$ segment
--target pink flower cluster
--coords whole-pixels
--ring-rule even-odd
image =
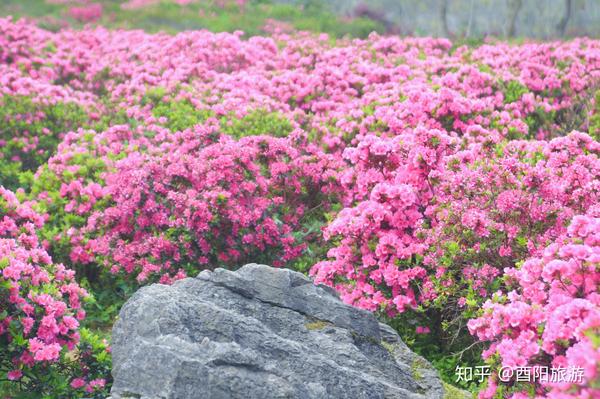
[[[66,268],[61,264],[54,264],[45,250],[39,246],[36,231],[42,227],[44,219],[31,208],[31,204],[27,202],[20,203],[14,194],[0,187],[0,303],[2,311],[0,315],[0,337],[9,343],[0,347],[0,353],[4,361],[0,366],[0,372],[13,381],[22,377],[22,370],[33,369],[39,364],[55,362],[66,352],[74,349],[79,340],[79,321],[85,317],[85,312],[81,309],[82,299],[88,294],[74,281],[74,272]]]
[[[491,346],[484,353],[484,357],[495,367],[527,366],[534,368],[582,368],[582,381],[536,381],[524,386],[512,380],[503,382],[494,377],[489,380],[487,388],[479,394],[481,398],[493,398],[501,384],[511,398],[537,397],[556,398],[597,398],[600,394],[597,384],[600,373],[600,347],[598,339],[600,335],[600,273],[600,209],[596,208],[588,215],[578,215],[573,218],[566,234],[547,247],[539,256],[530,258],[515,268],[507,269],[506,276],[510,279],[513,289],[506,293],[498,293],[484,304],[484,315],[469,322],[469,330],[483,341],[491,341]]]
[[[488,148],[477,145],[447,157],[443,169],[432,172],[429,176],[435,191],[434,202],[424,211],[427,223],[417,231],[417,236],[423,236],[428,250],[423,263],[435,274],[436,296],[452,297],[458,295],[462,300],[479,305],[482,298],[486,298],[497,288],[498,278],[506,267],[511,267],[530,256],[538,255],[546,245],[565,233],[566,227],[574,215],[584,213],[600,201],[600,185],[598,179],[600,164],[600,144],[585,134],[573,132],[567,136],[547,141],[514,141]]]
[[[336,288],[342,292],[345,301],[370,310],[386,309],[392,314],[416,305],[423,300],[418,297],[415,282],[428,282],[428,271],[421,265],[414,261],[416,256],[422,256],[426,249],[425,242],[415,236],[416,229],[423,221],[423,206],[432,200],[433,192],[428,176],[451,147],[453,140],[443,131],[419,127],[391,138],[368,135],[354,148],[347,148],[343,155],[355,166],[340,177],[348,193],[359,199],[354,207],[343,209],[325,231],[325,239],[339,238],[339,244],[327,253],[332,260],[322,261],[314,266],[311,271],[317,282],[332,284],[337,281]]]
[[[85,242],[81,229],[87,222],[88,217],[96,210],[105,208],[108,190],[104,184],[103,173],[114,167],[118,159],[140,148],[148,147],[151,143],[142,133],[142,129],[133,130],[123,125],[115,125],[100,133],[81,129],[68,133],[58,147],[57,152],[49,161],[38,170],[35,183],[31,191],[38,204],[49,216],[44,227],[53,233],[47,237],[46,243],[56,258],[74,265],[81,263],[86,264],[92,260],[89,250],[89,245]],[[164,130],[158,126],[147,126],[145,131]],[[65,218],[69,218],[73,221],[65,227]]]
[[[76,6],[69,8],[68,12],[69,16],[78,21],[86,23],[94,22],[101,18],[103,13],[103,8],[102,4],[98,3],[91,3],[80,6]]]
[[[279,267],[299,256],[306,245],[295,238],[307,211],[313,207],[326,206],[327,195],[335,193],[334,159],[318,151],[313,153],[292,138],[275,138],[267,136],[248,137],[236,140],[226,135],[218,136],[218,124],[208,121],[206,126],[173,134],[171,143],[162,143],[160,151],[152,155],[133,153],[116,164],[115,171],[105,175],[105,191],[111,198],[110,206],[90,216],[84,232],[93,238],[86,245],[96,258],[101,257],[113,273],[121,271],[135,275],[140,282],[152,275],[163,275],[162,282],[169,282],[171,277],[180,278],[200,268],[221,265],[233,266],[261,259]]]
[[[343,154],[356,166],[342,177],[342,182],[355,190],[355,198],[367,197],[357,202],[356,206],[342,210],[325,231],[325,239],[339,237],[338,245],[329,252],[330,260],[319,263],[311,270],[318,281],[336,285],[348,302],[371,310],[386,309],[393,313],[431,301],[450,297],[465,303],[470,299],[487,297],[505,268],[538,253],[548,243],[564,233],[573,215],[586,212],[588,208],[600,201],[598,174],[600,167],[600,144],[585,134],[576,133],[549,141],[514,141],[498,146],[474,144],[467,150],[455,152],[454,140],[441,131],[417,129],[389,139],[366,136],[356,148],[348,148]]]
[[[128,0],[121,3],[121,8],[125,10],[134,10],[157,5],[157,4],[161,3],[161,0]],[[247,0],[236,0],[235,2],[230,0],[217,0],[215,2],[217,6],[222,7],[231,3],[235,3],[240,7],[244,6]],[[171,3],[176,4],[182,6],[186,6],[194,3],[198,3],[198,0],[162,0],[162,2],[167,3]]]

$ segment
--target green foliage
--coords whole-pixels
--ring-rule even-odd
[[[108,101],[103,101],[101,102],[108,103],[104,105],[108,111],[104,114],[100,115],[100,118],[96,121],[91,121],[87,124],[82,127],[86,128],[90,128],[97,132],[101,132],[107,130],[110,126],[121,125],[128,125],[133,128],[137,127],[138,123],[136,119],[128,117],[125,109],[119,108],[114,110],[115,106]]]
[[[37,364],[30,370],[25,372],[18,385],[0,378],[0,396],[15,399],[77,399],[81,398],[92,399],[104,399],[113,381],[108,380],[104,389],[99,389],[92,393],[87,393],[82,390],[75,390],[69,385],[74,378],[83,377],[88,381],[98,378],[110,377],[110,372],[112,363],[107,341],[108,333],[100,335],[82,327],[79,331],[80,335],[80,342],[77,348],[70,352],[62,354],[58,363]],[[6,359],[0,359],[1,363]]]
[[[464,399],[473,398],[476,396],[473,394],[471,394],[462,390],[461,390],[446,382],[443,382],[444,391],[444,399]]]
[[[55,261],[71,265],[69,257],[71,249],[71,242],[69,236],[62,234],[72,228],[81,228],[86,224],[87,214],[82,215],[66,211],[66,207],[72,198],[61,195],[60,191],[63,184],[67,184],[81,177],[85,183],[99,183],[103,182],[101,174],[107,170],[103,160],[90,152],[83,152],[75,155],[68,162],[68,166],[79,166],[76,172],[65,171],[60,177],[46,165],[40,168],[38,179],[30,181],[31,188],[28,194],[31,199],[41,198],[43,192],[46,200],[37,200],[36,210],[42,214],[47,214],[48,218],[45,224],[39,231],[40,238],[50,243],[49,251]],[[102,199],[94,204],[92,211],[104,208],[108,199]],[[72,266],[77,271],[89,276],[90,269],[80,270]],[[82,202],[86,198],[81,198],[78,202]]]
[[[322,2],[310,1],[301,9],[293,4],[276,4],[262,5],[258,10],[264,10],[271,14],[271,18],[291,23],[292,26],[299,30],[303,30],[328,33],[336,37],[341,37],[347,35],[354,37],[366,37],[370,33],[374,31],[383,32],[384,28],[382,24],[376,21],[366,18],[355,18],[341,23],[340,18],[327,10]]]
[[[525,93],[530,92],[528,88],[519,82],[515,80],[511,80],[503,83],[504,103],[507,104],[512,103],[518,101]]]
[[[150,32],[164,31],[170,33],[174,33],[186,30],[206,29],[215,32],[243,30],[247,36],[265,34],[264,28],[269,20],[278,20],[290,25],[293,29],[327,33],[334,37],[341,37],[347,35],[354,37],[365,37],[373,31],[384,33],[386,28],[381,22],[366,18],[344,18],[329,10],[324,3],[313,1],[304,1],[303,9],[296,4],[291,4],[260,0],[249,1],[242,7],[238,6],[234,0],[220,6],[214,1],[194,2],[184,7],[173,2],[163,2],[138,9],[126,10],[121,8],[122,0],[97,0],[103,5],[104,13],[98,24],[112,28],[143,29]],[[58,30],[61,26],[60,22],[65,20],[69,4],[52,4],[43,0],[4,0],[0,6],[0,14],[18,17],[47,17],[40,20],[40,25],[49,30]],[[73,27],[81,27],[84,23],[68,18],[67,20]]]
[[[0,101],[0,184],[11,190],[15,189],[27,181],[28,172],[33,172],[53,154],[57,147],[63,134],[76,129],[87,123],[88,117],[84,109],[76,104],[59,102],[52,104],[46,104],[38,102],[27,96],[4,96]],[[24,177],[20,176],[22,172],[26,172]]]
[[[167,119],[165,126],[174,131],[181,131],[192,127],[197,124],[200,124],[214,114],[209,110],[199,110],[192,104],[188,101],[160,101],[160,97],[164,96],[160,90],[147,93],[149,100],[157,103],[152,112],[155,117],[159,118],[163,117]]]
[[[248,136],[263,135],[269,135],[275,137],[286,137],[293,129],[292,123],[281,113],[268,111],[263,109],[256,109],[249,112],[241,118],[237,118],[233,113],[219,117],[221,132],[237,139]],[[142,100],[143,105],[150,103],[155,104],[152,110],[153,117],[165,119],[164,126],[173,131],[181,131],[204,122],[209,118],[217,116],[211,110],[197,109],[189,100],[171,101],[163,88],[155,88],[148,91]]]
[[[335,212],[326,212],[319,206],[308,211],[305,215],[302,221],[302,228],[298,231],[294,232],[294,237],[296,242],[300,242],[307,243],[303,255],[285,266],[291,269],[307,274],[309,270],[314,264],[314,259],[324,259],[328,250],[332,244],[328,242],[324,243],[321,237],[321,230],[332,217]]]
[[[419,308],[412,311],[407,311],[393,318],[383,314],[378,315],[381,321],[390,325],[398,332],[404,342],[414,351],[428,360],[440,374],[444,382],[472,392],[477,392],[479,385],[478,381],[463,382],[465,381],[456,382],[456,367],[474,367],[481,364],[481,346],[473,345],[473,338],[465,331],[466,327],[457,330],[451,326],[441,321],[443,311],[432,308],[425,310]],[[426,326],[432,331],[427,334],[418,334],[414,331],[416,326]]]
[[[535,111],[531,113],[525,118],[525,122],[526,122],[529,128],[529,137],[534,138],[536,134],[539,130],[543,128],[547,128],[551,127],[556,120],[556,111],[546,112],[542,108],[538,107]]]
[[[231,116],[221,118],[222,133],[226,134],[238,139],[246,136],[263,135],[267,135],[275,137],[285,137],[293,130],[293,126],[287,118],[279,113],[275,112],[270,112],[260,109],[251,111],[239,120]]]
[[[168,95],[167,89],[161,86],[156,86],[154,87],[149,87],[146,91],[144,95],[141,100],[141,104],[146,105],[150,103],[157,105],[164,101]]]
[[[80,264],[71,258],[73,243],[69,231],[76,231],[85,225],[90,214],[106,207],[110,197],[104,197],[99,199],[84,212],[77,212],[78,208],[81,204],[88,205],[89,198],[84,196],[61,195],[61,187],[75,181],[81,182],[84,186],[90,184],[103,184],[102,174],[108,170],[105,160],[97,156],[93,132],[88,132],[82,135],[78,143],[87,150],[72,154],[64,164],[69,168],[55,170],[46,164],[41,167],[38,172],[38,179],[32,180],[28,183],[30,190],[23,194],[24,199],[36,200],[35,209],[41,214],[48,215],[45,224],[37,231],[40,239],[46,241],[49,245],[48,251],[55,262],[68,265],[70,269],[75,270],[78,281],[85,286],[92,295],[87,308],[89,318],[85,320],[86,325],[94,326],[102,324],[101,320],[106,323],[115,318],[121,303],[117,300],[119,288],[108,283],[112,278],[103,280],[101,273],[102,269],[95,264]],[[110,156],[116,160],[124,157],[125,153]],[[115,306],[110,306],[109,296],[113,298]],[[100,301],[106,309],[101,309],[97,306]],[[67,205],[73,201],[73,209],[69,209]]]
[[[589,124],[589,134],[596,140],[600,141],[600,90],[595,93],[595,107],[594,112],[590,119]]]
[[[453,39],[453,44],[450,50],[451,54],[455,52],[459,47],[467,46],[471,48],[476,48],[481,46],[485,44],[484,37],[479,36],[475,37],[467,37],[461,36]]]
[[[130,281],[125,281],[118,276],[113,275],[109,273],[102,273],[93,280],[85,279],[80,283],[90,294],[85,304],[86,314],[86,318],[83,325],[93,331],[101,331],[105,332],[106,337],[110,337],[110,331],[115,320],[121,308],[126,301],[139,287],[135,285],[132,285]],[[90,265],[89,267],[97,268],[97,266]]]

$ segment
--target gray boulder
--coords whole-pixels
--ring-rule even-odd
[[[183,279],[170,286],[156,284],[142,288],[125,304],[114,327],[112,347],[114,384],[111,393],[113,399],[136,398],[150,399],[321,398],[389,398],[434,399],[444,397],[443,384],[436,373],[424,359],[411,352],[390,327],[379,323],[371,313],[342,304],[333,290],[323,286],[316,286],[302,274],[285,269],[276,269],[265,265],[249,264],[234,272],[222,269],[201,272],[196,278]]]

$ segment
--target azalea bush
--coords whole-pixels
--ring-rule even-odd
[[[550,141],[517,141],[477,144],[468,149],[450,154],[456,141],[440,131],[420,129],[390,138],[365,137],[356,148],[348,148],[344,154],[352,163],[356,163],[355,169],[346,175],[348,192],[355,190],[354,197],[363,198],[353,207],[342,210],[335,221],[326,228],[325,237],[340,243],[329,253],[334,260],[320,263],[312,270],[320,281],[339,282],[338,276],[352,283],[338,286],[349,289],[347,300],[367,309],[375,310],[382,306],[393,313],[421,303],[451,296],[459,289],[462,304],[488,295],[487,284],[502,273],[503,269],[532,254],[564,232],[569,219],[598,202],[597,170],[600,164],[598,143],[585,134],[577,133]],[[419,298],[410,283],[416,275],[421,284]],[[390,288],[393,296],[386,297],[381,289],[372,289],[383,286]]]
[[[0,101],[0,119],[2,123],[2,129],[0,133],[0,152],[1,178],[5,187],[14,189],[25,183],[23,173],[27,171],[32,173],[54,153],[61,140],[68,131],[75,129],[85,123],[87,116],[86,111],[75,103],[64,103],[51,98],[50,103],[43,100],[26,96],[14,96],[6,95]]]
[[[273,21],[266,29],[268,36],[190,30],[173,35],[132,30],[110,30],[97,26],[47,31],[30,22],[0,19],[0,187],[1,264],[0,313],[1,393],[20,398],[28,392],[52,397],[103,397],[110,388],[109,331],[122,304],[142,285],[158,282],[167,284],[205,269],[236,268],[250,261],[299,270],[336,289],[345,302],[369,310],[396,328],[411,348],[428,358],[447,381],[477,392],[479,383],[455,382],[455,367],[486,362],[495,372],[503,366],[561,366],[583,362],[586,380],[577,385],[523,384],[491,377],[482,385],[481,397],[597,397],[597,358],[580,354],[597,352],[598,331],[595,322],[594,238],[600,191],[600,145],[598,141],[598,90],[600,75],[600,42],[591,39],[511,44],[488,39],[476,46],[459,45],[447,39],[384,37],[374,33],[360,40],[294,31]],[[106,21],[112,6],[72,2],[70,17],[84,21]],[[128,2],[123,12],[205,10],[198,4]],[[563,276],[540,271],[560,266]],[[252,11],[252,5],[227,5],[231,7]]]
[[[595,96],[594,101],[595,106],[594,111],[590,119],[589,128],[589,132],[591,136],[598,140],[600,139],[600,91],[598,91]]]
[[[402,328],[407,334],[423,344],[423,352],[439,353],[440,348],[457,352],[473,343],[465,329],[468,320],[477,315],[484,300],[503,287],[504,270],[538,253],[548,244],[566,232],[566,227],[574,215],[585,212],[599,201],[598,171],[600,167],[598,142],[581,132],[548,141],[515,141],[486,145],[473,145],[471,149],[440,157],[452,148],[452,140],[433,129],[387,139],[366,137],[356,149],[347,149],[345,155],[357,164],[358,174],[350,180],[352,187],[370,190],[368,196],[353,207],[344,209],[325,230],[325,238],[337,245],[328,252],[331,259],[316,264],[311,271],[318,282],[324,282],[337,288],[346,302],[374,311],[385,312],[387,317],[406,312],[397,318],[414,325]],[[434,341],[413,334],[418,325],[434,332]],[[460,355],[466,360],[476,361],[477,351],[469,356]],[[452,372],[457,364],[450,362],[445,365]]]
[[[536,257],[532,257],[507,270],[504,277],[507,281],[507,291],[495,293],[493,298],[484,304],[482,316],[469,322],[469,328],[479,339],[493,343],[484,353],[484,357],[493,368],[527,366],[538,372],[538,378],[526,382],[504,377],[501,381],[497,374],[493,374],[479,397],[491,398],[498,394],[515,398],[526,398],[532,395],[565,398],[592,398],[597,396],[600,352],[600,305],[598,296],[600,249],[600,217],[597,209],[588,215],[578,215],[573,218],[566,234],[555,241]],[[543,372],[561,367],[566,370],[582,369],[580,375],[569,379],[552,379]]]
[[[37,199],[35,206],[39,211],[48,215],[47,221],[38,233],[45,240],[55,259],[71,264],[77,269],[78,265],[87,262],[88,258],[81,246],[82,238],[80,230],[87,222],[88,218],[94,210],[106,208],[108,199],[103,175],[111,169],[118,160],[126,156],[127,152],[148,145],[148,141],[139,130],[132,129],[125,125],[115,125],[100,133],[95,131],[81,129],[67,134],[57,149],[55,155],[44,165],[40,167],[32,179],[30,197]]]
[[[61,264],[55,264],[39,242],[36,233],[44,222],[44,217],[36,213],[28,202],[21,203],[12,192],[0,187],[0,271],[0,301],[2,311],[0,315],[0,349],[1,358],[0,371],[8,381],[12,381],[31,396],[44,395],[59,395],[63,397],[72,397],[73,388],[80,388],[88,394],[101,393],[106,383],[107,367],[109,359],[105,343],[99,343],[90,332],[85,332],[85,340],[81,341],[79,327],[86,314],[81,305],[88,294],[75,280],[75,273]]]
[[[318,152],[310,153],[290,140],[261,136],[243,138],[238,141],[227,135],[215,136],[216,127],[209,127],[205,130],[185,131],[180,136],[182,141],[164,145],[162,155],[142,155],[135,153],[117,163],[115,172],[106,175],[106,191],[111,199],[106,208],[91,215],[83,231],[91,238],[86,246],[96,261],[105,265],[114,273],[133,274],[137,280],[143,282],[150,276],[162,276],[161,281],[166,282],[214,265],[233,267],[252,261],[282,266],[300,256],[307,245],[302,229],[315,218],[314,207],[327,211],[330,195],[336,195],[335,163],[332,158]]]

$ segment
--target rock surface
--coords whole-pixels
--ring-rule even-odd
[[[512,12],[517,11],[515,21],[515,37],[532,37],[541,39],[556,38],[560,37],[558,26],[567,12],[565,0],[521,1],[521,5],[516,7],[518,1],[482,0],[448,0],[447,5],[447,22],[450,32],[457,36],[483,37],[488,35],[503,36],[508,34]],[[331,11],[339,15],[361,15],[356,11],[368,9],[374,17],[391,24],[404,35],[429,36],[444,36],[441,14],[442,0],[329,0],[318,2],[328,6]],[[600,3],[596,0],[578,0],[572,5],[566,27],[566,33],[570,36],[600,36]],[[283,3],[306,3],[306,0],[274,0]]]
[[[220,269],[200,273],[197,277],[181,280],[170,286],[156,284],[142,288],[126,303],[113,330],[113,378],[112,398],[174,399],[219,398],[229,399],[280,398],[391,398],[434,399],[444,397],[444,388],[437,374],[424,359],[411,352],[390,327],[379,323],[372,314],[343,304],[330,288],[315,285],[301,273],[250,263],[235,272]]]

